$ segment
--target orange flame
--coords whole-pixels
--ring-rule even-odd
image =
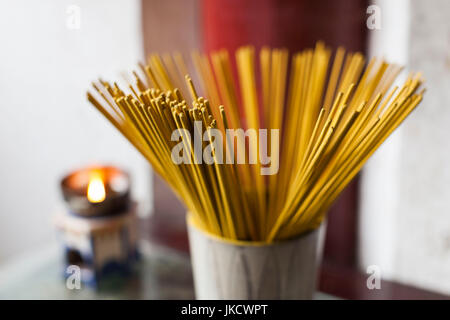
[[[99,174],[94,174],[90,179],[87,190],[87,197],[90,203],[98,203],[104,201],[104,200],[106,196],[105,187],[101,177]]]

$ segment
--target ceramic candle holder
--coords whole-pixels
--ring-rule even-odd
[[[92,287],[98,287],[101,279],[111,275],[120,275],[125,276],[131,273],[133,264],[138,258],[136,204],[132,201],[130,193],[130,179],[128,174],[121,169],[111,166],[94,166],[78,169],[68,174],[61,181],[61,189],[65,202],[67,210],[63,210],[56,215],[54,222],[60,232],[60,238],[64,247],[65,257],[65,276],[69,277],[71,273],[67,271],[69,267],[75,265],[79,267],[81,272],[81,282]],[[93,186],[93,195],[104,195],[102,200],[94,202],[89,197],[89,186]],[[93,181],[101,183],[96,185],[92,183]]]
[[[206,233],[197,226],[192,216],[188,214],[187,219],[188,231],[196,297],[198,299],[311,299],[315,290],[317,265],[320,259],[319,229],[307,233],[293,239],[270,244],[240,241],[231,241]]]

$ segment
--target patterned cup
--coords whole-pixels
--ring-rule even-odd
[[[315,290],[317,265],[320,259],[319,229],[304,234],[294,239],[271,244],[240,241],[229,241],[207,233],[197,227],[192,217],[188,212],[187,219],[188,231],[196,297],[198,299],[311,299]]]

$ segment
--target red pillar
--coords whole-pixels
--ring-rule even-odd
[[[289,48],[290,52],[295,52],[308,47],[312,47],[319,40],[323,40],[328,45],[335,48],[340,45],[344,46],[349,51],[365,51],[366,43],[366,0],[343,0],[339,1],[327,0],[202,0],[202,18],[203,46],[208,51],[224,48],[233,51],[240,46],[248,44],[254,45],[257,49],[264,45]],[[331,210],[329,215],[327,237],[325,247],[325,259],[330,262],[338,263],[342,265],[353,267],[356,261],[357,194],[357,179],[355,179],[343,193]]]

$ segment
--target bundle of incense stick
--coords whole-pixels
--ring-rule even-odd
[[[358,172],[369,157],[414,109],[421,101],[424,90],[419,91],[422,81],[420,74],[410,75],[401,88],[391,86],[402,68],[379,59],[373,59],[367,63],[360,53],[346,53],[341,47],[334,53],[320,42],[315,48],[296,53],[289,59],[287,50],[263,48],[257,54],[252,47],[242,47],[235,52],[235,62],[225,50],[209,54],[193,53],[194,77],[200,85],[196,89],[188,75],[185,59],[179,54],[150,56],[146,65],[142,64],[127,80],[127,94],[116,84],[101,80],[93,84],[95,91],[88,94],[88,99],[140,152],[182,200],[198,225],[206,231],[228,239],[269,242],[291,238],[318,227],[334,200]],[[267,175],[262,175],[263,170],[274,164],[255,157],[259,150],[280,163]],[[263,135],[239,134],[244,131],[266,129],[267,140],[272,142],[262,148]],[[201,152],[210,154],[214,161],[202,161]],[[218,144],[218,130],[227,142]],[[194,136],[200,137],[200,160],[197,146]],[[183,160],[174,159],[174,149]],[[219,155],[225,155],[226,161],[220,161]]]

